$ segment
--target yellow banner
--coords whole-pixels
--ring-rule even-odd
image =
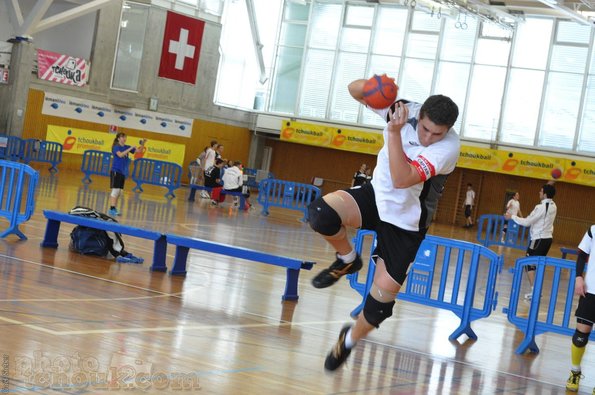
[[[369,132],[308,123],[285,120],[282,120],[281,140],[297,143],[355,152],[371,154],[377,154],[382,147],[383,143],[383,138],[381,133]]]
[[[539,179],[561,181],[591,186],[595,186],[595,162],[582,161],[557,157],[501,150],[496,150],[462,145],[457,167],[515,175]]]
[[[582,161],[542,155],[504,150],[499,150],[462,145],[457,167],[479,170],[547,180],[557,179],[561,181],[591,186],[595,186],[595,162]],[[287,120],[283,120],[281,127],[281,140],[290,142],[342,150],[376,155],[383,146],[383,134],[379,133],[339,128],[327,125],[314,124]]]
[[[48,125],[46,140],[50,141],[57,142],[63,145],[63,152],[83,155],[85,150],[97,150],[107,152],[111,152],[111,150],[115,135],[101,132],[52,125]],[[147,140],[144,149],[137,151],[134,155],[134,159],[144,158],[176,163],[183,166],[184,161],[185,149],[185,145],[155,140]],[[142,137],[127,135],[127,144],[133,146],[137,146]]]

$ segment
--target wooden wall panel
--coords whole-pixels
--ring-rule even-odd
[[[251,139],[250,131],[246,128],[194,119],[191,138],[162,134],[127,128],[119,127],[119,131],[132,135],[143,136],[147,138],[186,145],[184,165],[185,170],[191,161],[196,159],[199,153],[214,139],[225,145],[224,157],[233,160],[239,160],[243,163],[247,163]],[[25,117],[23,138],[30,138],[45,139],[48,124],[104,132],[109,132],[109,125],[50,116],[42,114],[42,106],[45,92],[31,89],[29,93],[28,102]],[[64,153],[63,158],[63,163],[58,167],[64,169],[80,169],[82,155]],[[187,181],[184,176],[183,181]]]
[[[518,191],[520,195],[521,209],[524,216],[528,215],[539,201],[539,189],[547,181],[482,171],[458,168],[448,178],[435,218],[436,222],[459,225],[464,225],[463,206],[467,183],[471,182],[476,192],[476,206],[472,215],[476,218],[483,214],[504,214],[506,191]],[[325,179],[322,193],[328,193],[338,189],[349,187],[354,172],[363,162],[375,167],[376,157],[372,155],[360,154],[273,140],[268,140],[266,144],[273,148],[271,170],[277,178],[310,184],[312,177],[321,177]],[[555,224],[554,237],[556,242],[576,247],[589,225],[595,223],[595,205],[587,204],[588,200],[594,196],[595,190],[589,187],[565,183],[556,183],[557,194],[555,200],[559,210]],[[559,251],[552,251],[550,255],[559,257]]]
[[[313,176],[325,179],[322,189],[323,193],[328,193],[338,189],[348,188],[355,172],[360,168],[361,164],[365,163],[374,168],[376,164],[376,155],[356,153],[311,146],[268,139],[266,145],[272,148],[272,157],[270,171],[279,179],[294,181],[307,184],[311,183]]]

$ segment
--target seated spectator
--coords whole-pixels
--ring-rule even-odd
[[[361,165],[359,170],[354,174],[351,185],[352,189],[354,187],[360,186],[366,183],[367,177],[366,173],[367,167],[365,163]]]
[[[222,181],[221,170],[225,162],[220,159],[216,159],[215,164],[205,171],[205,186],[212,188],[211,197],[211,205],[216,206],[218,205],[218,203],[223,201],[220,194],[222,187]]]
[[[246,200],[246,207],[243,209],[247,209],[251,207],[250,198],[250,192],[247,186],[243,187],[243,174],[241,168],[241,161],[235,161],[232,166],[225,170],[223,177],[223,187],[226,191],[235,192],[241,192]],[[234,204],[237,204],[237,200],[234,199]]]

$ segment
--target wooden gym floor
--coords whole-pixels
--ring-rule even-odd
[[[273,209],[269,217],[261,217],[258,204],[253,212],[237,212],[228,201],[220,208],[210,208],[208,200],[186,201],[188,189],[177,190],[177,198],[167,202],[164,189],[148,186],[140,196],[131,192],[134,183],[127,181],[120,223],[197,237],[319,262],[315,270],[300,272],[299,302],[280,302],[285,282],[285,269],[192,250],[186,279],[149,271],[153,246],[143,240],[124,236],[127,249],[146,260],[143,265],[123,264],[69,252],[67,246],[72,225],[62,224],[58,250],[40,248],[45,226],[42,209],[68,210],[77,204],[107,211],[108,180],[97,177],[86,189],[80,182],[81,173],[64,171],[51,178],[42,170],[35,216],[21,228],[30,240],[19,242],[14,235],[0,241],[0,325],[3,362],[1,390],[11,393],[71,394],[134,393],[175,393],[188,390],[214,394],[562,394],[570,365],[570,337],[550,334],[538,335],[539,355],[518,356],[513,352],[523,337],[507,320],[501,309],[507,305],[512,275],[507,270],[522,253],[502,248],[507,264],[498,281],[499,305],[490,317],[471,324],[479,338],[476,342],[448,342],[448,335],[457,327],[458,319],[452,313],[402,301],[397,302],[393,317],[354,350],[344,369],[329,375],[323,369],[324,358],[360,297],[344,280],[329,289],[317,290],[310,285],[310,278],[333,259],[333,251],[301,219],[299,212]],[[584,358],[581,392],[590,394],[595,382],[595,350],[591,344]],[[429,233],[474,242],[475,231],[435,224]],[[171,269],[174,248],[168,249],[168,265]],[[559,245],[553,245],[551,256],[559,256]]]

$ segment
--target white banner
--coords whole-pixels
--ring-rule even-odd
[[[54,116],[116,126],[184,137],[191,137],[193,119],[150,111],[124,107],[120,107],[109,104],[51,93],[44,92],[45,96],[42,111],[44,115]]]

